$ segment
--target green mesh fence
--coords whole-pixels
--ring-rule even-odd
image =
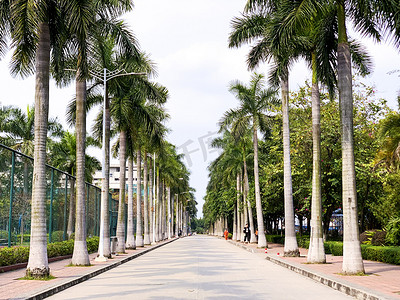
[[[29,245],[30,238],[31,199],[32,189],[33,158],[0,144],[0,246]],[[66,241],[75,228],[75,211],[74,209],[75,197],[73,190],[75,186],[75,178],[69,174],[47,165],[46,176],[47,187],[46,200],[46,223],[48,238],[48,242]],[[100,224],[100,209],[101,189],[89,183],[86,183],[86,224],[88,236],[98,236]],[[116,234],[116,228],[118,208],[118,199],[113,199],[110,193],[109,200],[110,230],[111,236]]]

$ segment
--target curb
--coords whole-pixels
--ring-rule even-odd
[[[286,261],[280,258],[276,258],[266,253],[266,257],[265,259],[280,266],[284,267],[301,275],[309,278],[315,281],[325,285],[331,288],[339,291],[344,293],[357,299],[374,300],[384,300],[382,299],[392,300],[399,299],[390,296],[355,284],[343,281],[326,274],[322,274],[313,270],[311,270],[305,267],[296,265]],[[252,253],[256,253],[253,249],[249,248],[244,245],[231,241],[230,243],[234,245],[244,249]]]
[[[160,244],[136,254],[127,257],[121,260],[88,273],[79,277],[50,288],[30,296],[23,299],[30,299],[34,300],[43,299],[47,297],[51,296],[68,288],[85,281],[96,276],[114,268],[132,260],[140,256],[163,246],[173,242],[179,238],[175,238],[162,244]]]

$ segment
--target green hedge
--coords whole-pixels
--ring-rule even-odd
[[[19,246],[9,248],[7,247],[0,249],[0,266],[6,266],[21,263],[27,262],[29,257],[29,247],[17,247]],[[48,256],[49,258],[53,257],[69,255],[73,254],[74,240],[67,240],[69,241],[57,242],[48,244],[47,247]],[[91,253],[96,252],[98,249],[99,238],[97,237],[87,238],[87,244],[88,252]]]
[[[378,261],[390,264],[400,265],[400,247],[392,246],[376,246],[361,244],[361,250],[363,259],[374,261]],[[328,241],[324,242],[325,254],[331,254],[334,256],[343,256],[343,242],[335,241]],[[266,237],[268,242],[275,243],[284,244],[284,236],[276,235],[267,235]],[[297,236],[298,243],[299,247],[308,249],[309,245],[309,236],[303,236],[301,237]]]
[[[400,247],[392,246],[373,246],[361,245],[362,256],[363,258],[368,260],[384,262],[390,264],[400,265]]]

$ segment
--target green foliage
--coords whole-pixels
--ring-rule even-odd
[[[54,231],[53,233],[52,231],[51,239],[52,237],[51,241],[54,242],[59,242],[63,241],[63,236],[64,232],[62,231]]]
[[[1,249],[0,250],[0,266],[6,266],[20,263],[27,262],[29,257],[29,248],[27,247],[12,247],[10,248],[6,247]]]
[[[88,239],[87,240],[87,248],[89,253],[92,253],[97,251],[98,249],[99,241],[99,237],[96,236]]]
[[[67,240],[69,241],[61,242],[56,242],[48,244],[47,249],[49,259],[51,257],[52,257],[68,255],[73,253],[74,241],[75,240]]]
[[[5,244],[9,243],[8,242],[8,231],[4,230],[0,230],[0,240],[4,240],[6,241]],[[14,242],[16,241],[17,236],[13,231],[11,234],[11,241]]]
[[[30,234],[24,234],[23,236],[23,240],[24,244],[26,242],[30,242]],[[21,235],[19,234],[18,233],[17,238],[18,244],[21,240]]]
[[[0,266],[6,266],[20,263],[27,262],[29,257],[29,247],[12,247],[10,248],[7,247],[0,249]],[[74,244],[74,240],[67,240],[69,241],[57,242],[48,244],[47,246],[48,258],[53,257],[69,255],[73,253]],[[93,237],[87,239],[87,244],[88,252],[91,253],[96,252],[98,249],[99,237]]]
[[[331,254],[334,256],[343,256],[343,242],[331,241],[327,241],[329,242],[324,242],[325,252],[327,254]]]
[[[400,265],[400,247],[393,247],[373,246],[361,245],[362,256],[364,260],[365,259],[374,261],[378,261],[390,264]]]
[[[268,243],[284,244],[284,241],[285,237],[280,235],[266,235],[266,239]]]
[[[386,227],[387,234],[386,235],[386,240],[388,244],[393,245],[400,246],[400,217],[398,217],[390,220]]]

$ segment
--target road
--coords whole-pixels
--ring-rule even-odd
[[[91,279],[61,292],[48,299],[296,299],[325,299],[353,299],[346,295],[265,260],[262,255],[250,253],[223,240],[207,236],[198,235],[181,239],[153,251]]]

